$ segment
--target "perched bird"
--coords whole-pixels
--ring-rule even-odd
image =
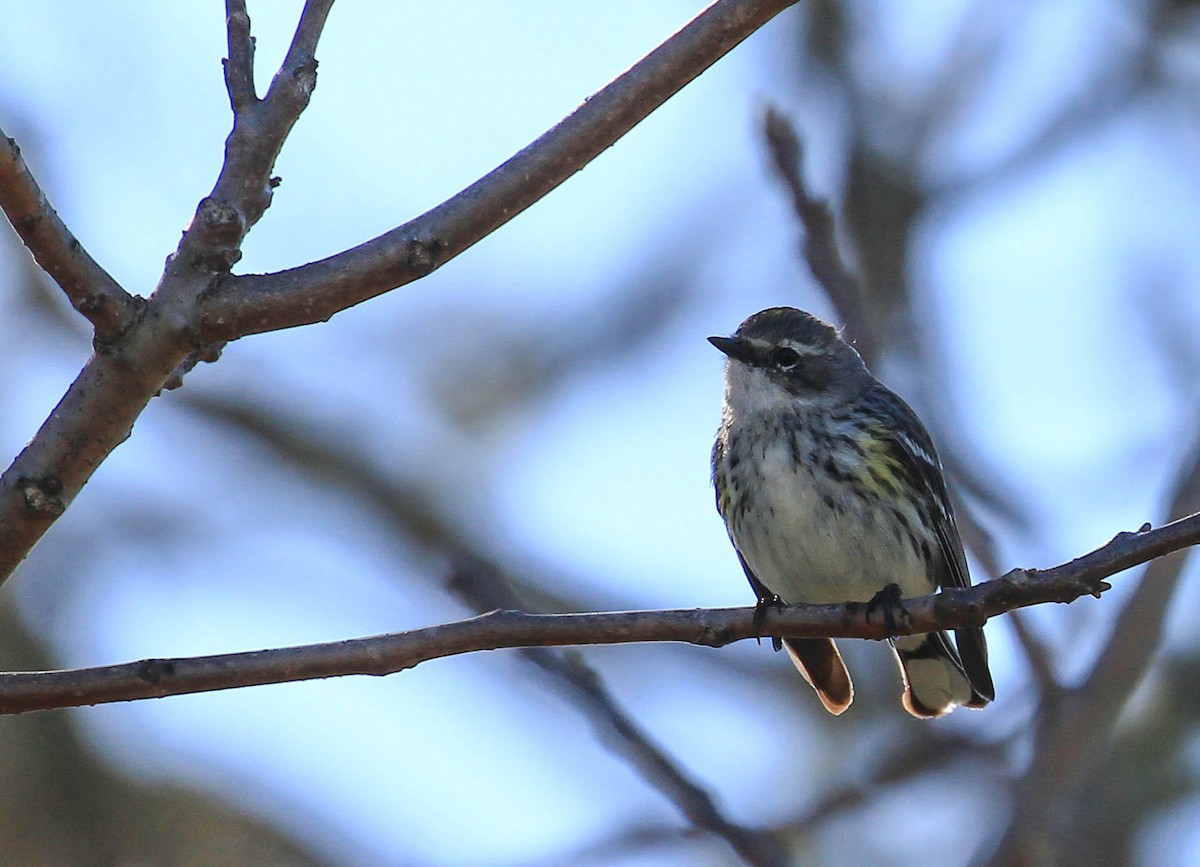
[[[970,587],[967,564],[935,448],[923,424],[906,402],[871,375],[860,356],[829,324],[795,308],[776,307],[752,315],[729,337],[709,337],[709,341],[727,356],[723,415],[711,458],[718,508],[759,604],[860,602],[895,604],[894,599],[926,595],[941,587]],[[890,639],[904,682],[903,706],[915,717],[938,717],[961,705],[980,709],[995,697],[983,631],[973,627],[955,630],[955,643],[943,632]],[[826,638],[790,638],[782,641],[793,661],[832,714],[844,713],[853,700],[853,685],[834,640]]]

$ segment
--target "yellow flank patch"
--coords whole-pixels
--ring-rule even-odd
[[[867,473],[860,480],[862,484],[874,493],[881,495],[899,493],[902,489],[903,465],[890,447],[886,438],[873,435],[874,431],[869,429],[856,439],[864,454]]]

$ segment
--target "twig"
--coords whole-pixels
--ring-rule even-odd
[[[724,840],[748,865],[784,865],[790,863],[777,835],[767,830],[750,828],[731,821],[721,811],[711,794],[688,775],[617,702],[598,675],[575,653],[544,648],[525,648],[521,652],[543,670],[560,681],[610,743],[615,739],[614,750],[627,760],[642,777],[672,803],[697,829],[708,832]]]
[[[139,315],[145,302],[127,293],[88,253],[70,231],[51,205],[26,164],[17,143],[0,131],[0,207],[39,266],[54,279],[66,295],[73,307],[93,324],[98,344],[104,344],[126,330]]]
[[[244,0],[226,0],[226,20],[228,57],[224,62],[226,88],[230,98],[231,108],[236,115],[247,111],[258,102],[254,81],[254,63],[255,43],[251,33],[251,24]]]
[[[0,715],[354,674],[387,675],[432,659],[478,651],[506,648],[675,641],[715,647],[757,636],[821,636],[874,639],[974,625],[1005,611],[1046,602],[1067,602],[1110,589],[1104,578],[1157,557],[1200,542],[1199,512],[1159,528],[1119,533],[1110,543],[1082,557],[1046,571],[1016,569],[1001,578],[969,588],[904,601],[909,618],[891,628],[869,618],[865,604],[798,606],[769,611],[759,626],[752,608],[704,609],[551,615],[533,615],[515,611],[498,611],[468,620],[404,632],[332,643],[202,657],[149,660],[88,669],[0,674]]]
[[[204,341],[233,340],[246,335],[324,321],[341,310],[429,274],[532,205],[590,162],[674,94],[795,0],[718,0],[677,33],[580,106],[572,114],[495,170],[432,210],[353,249],[301,267],[265,275],[223,276],[203,300],[200,332]]]
[[[317,68],[315,50],[333,0],[307,0],[291,45],[264,98],[256,99],[253,80],[254,45],[244,1],[230,0],[226,5],[227,41],[229,56],[225,61],[225,79],[235,122],[225,145],[225,160],[212,192],[202,201],[176,255],[178,268],[199,266],[224,274],[241,258],[240,246],[246,234],[270,206],[278,181],[270,176],[287,137],[307,105],[316,86]],[[207,345],[218,340],[202,340]]]

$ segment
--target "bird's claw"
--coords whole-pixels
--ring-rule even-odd
[[[753,617],[756,639],[761,645],[762,629],[769,608],[782,610],[784,603],[778,595],[772,595],[767,597],[761,597],[757,600]],[[777,652],[782,649],[782,640],[776,636],[771,637],[773,649]]]
[[[869,623],[872,615],[877,609],[881,610],[884,623],[889,631],[896,631],[898,622],[903,624],[903,628],[907,628],[911,622],[911,617],[903,605],[901,591],[899,585],[895,583],[890,583],[873,596],[866,604],[866,618]]]

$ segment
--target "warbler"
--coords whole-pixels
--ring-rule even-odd
[[[937,453],[927,431],[911,407],[870,373],[861,357],[830,324],[795,308],[775,307],[749,316],[731,337],[707,338],[726,358],[723,416],[712,454],[712,474],[719,511],[762,612],[767,604],[861,602],[888,605],[944,587],[970,587],[968,568]],[[995,698],[983,630],[975,627],[955,630],[954,644],[944,631],[889,639],[904,683],[903,705],[915,718],[939,717],[960,705],[979,709]],[[829,712],[841,715],[853,701],[853,685],[835,642],[827,638],[787,638],[781,643]]]

